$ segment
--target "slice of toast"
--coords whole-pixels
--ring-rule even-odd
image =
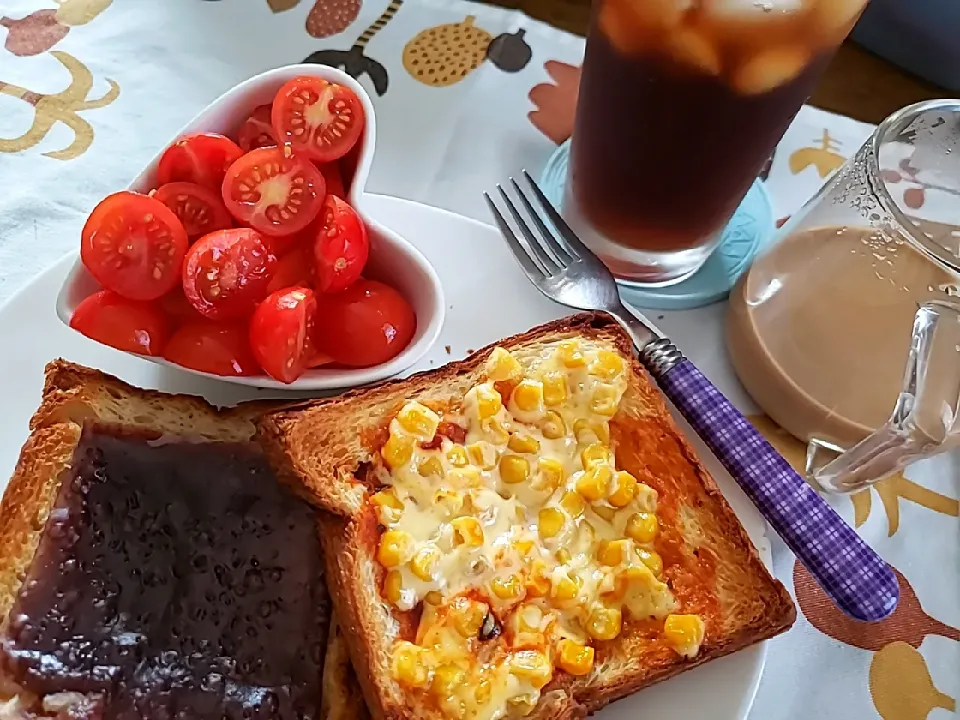
[[[110,427],[140,433],[161,443],[173,439],[219,443],[253,443],[256,418],[265,411],[278,409],[278,402],[250,402],[231,409],[216,409],[199,398],[142,390],[95,370],[58,360],[47,365],[41,403],[30,422],[31,433],[21,451],[20,457],[0,505],[0,627],[5,637],[12,609],[36,554],[63,481],[67,477],[85,426]],[[9,674],[0,673],[0,716],[22,718],[56,714],[60,702],[83,703],[85,698],[74,693],[61,693],[56,697],[35,697],[18,687]],[[357,693],[351,693],[352,668],[342,662],[342,644],[330,641],[328,651],[333,658],[330,669],[338,668],[335,675],[324,670],[324,692],[322,718],[346,717],[346,712],[355,711]],[[325,602],[312,610],[323,618],[330,611]]]
[[[797,614],[787,590],[771,576],[720,490],[674,422],[660,393],[635,359],[630,338],[610,316],[586,313],[547,324],[483,349],[461,361],[402,380],[266,414],[259,422],[261,442],[277,472],[327,513],[321,522],[332,599],[362,687],[374,718],[439,718],[452,716],[429,699],[429,694],[396,681],[392,653],[401,640],[416,640],[419,604],[412,613],[399,610],[382,595],[385,571],[377,559],[378,541],[384,529],[369,498],[383,488],[381,450],[391,433],[391,422],[408,401],[415,400],[443,416],[461,417],[466,392],[487,378],[486,364],[496,346],[525,361],[572,339],[619,354],[627,368],[626,390],[608,427],[619,470],[626,470],[654,489],[659,497],[660,532],[655,544],[664,561],[663,575],[682,612],[705,617],[705,636],[694,658],[680,656],[647,621],[624,622],[624,631],[613,641],[596,642],[596,659],[591,672],[578,676],[556,668],[528,717],[537,719],[583,717],[620,698],[693,667],[771,637],[789,628]]]

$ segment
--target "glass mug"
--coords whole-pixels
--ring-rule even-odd
[[[678,283],[698,270],[718,244],[723,230],[841,42],[852,28],[868,0],[598,0],[594,5],[582,69],[568,175],[562,204],[565,219],[623,282],[649,286]]]
[[[960,291],[960,100],[933,100],[905,108],[887,119],[851,160],[781,230],[773,243],[761,252],[730,294],[726,342],[736,373],[752,398],[776,423],[808,444],[807,474],[825,490],[853,493],[915,461],[960,445],[960,302],[956,299]]]

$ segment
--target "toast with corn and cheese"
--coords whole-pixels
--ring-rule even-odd
[[[661,395],[634,358],[630,339],[610,316],[590,312],[535,328],[435,371],[264,415],[259,422],[261,442],[280,477],[325,511],[321,524],[333,603],[369,706],[375,718],[579,718],[646,686],[784,631],[795,620],[795,607],[784,587],[769,574],[726,500],[674,422]]]
[[[130,617],[136,602],[122,587],[112,597],[105,595],[86,607],[82,591],[69,612],[58,615],[57,626],[73,626],[74,636],[64,640],[67,655],[60,655],[43,637],[60,631],[43,627],[44,621],[24,613],[27,606],[40,607],[30,594],[59,595],[76,591],[52,585],[70,569],[50,575],[43,567],[50,543],[74,533],[73,543],[84,545],[86,529],[111,532],[103,518],[109,513],[92,495],[82,512],[102,519],[71,531],[67,526],[68,516],[79,508],[61,503],[64,491],[81,467],[99,462],[90,455],[114,452],[130,437],[145,443],[150,462],[175,470],[162,453],[177,443],[187,442],[196,461],[204,446],[250,449],[251,466],[256,470],[255,419],[265,410],[279,407],[275,402],[247,403],[232,409],[218,410],[199,399],[138,389],[100,372],[58,360],[47,365],[41,404],[30,422],[30,432],[0,506],[0,718],[14,720],[42,717],[126,717],[126,710],[118,709],[123,691],[114,680],[121,668],[105,662],[114,641],[133,648],[148,631],[127,626],[145,619]],[[302,653],[311,657],[317,677],[304,679],[322,695],[309,701],[314,710],[304,716],[333,720],[365,713],[350,666],[344,663],[341,643],[326,639],[328,622],[333,626],[317,541],[315,558],[306,560],[320,570],[320,581],[309,607],[283,608],[284,614],[309,618],[303,625],[313,634],[314,646],[288,653],[296,665]],[[94,649],[74,623],[113,603],[117,608],[109,626],[121,629]],[[239,608],[239,601],[221,593],[197,609],[206,615],[224,613],[220,628],[250,619],[229,615],[229,604]],[[275,692],[274,710],[261,717],[284,717],[285,691],[266,680],[257,690],[269,711],[268,693]],[[245,559],[235,555],[233,573],[252,580],[245,586],[248,599],[261,590],[270,593],[240,562]],[[278,633],[286,621],[273,619],[265,596],[253,604],[268,631]],[[263,541],[257,540],[254,550],[272,584],[281,584]],[[292,497],[285,506],[304,505],[304,536],[317,538],[316,511]],[[248,502],[224,522],[251,525],[250,532],[264,532],[264,527],[253,527]],[[101,461],[89,485],[109,482],[105,475],[122,471]],[[163,547],[151,538],[169,532],[156,526],[138,544],[162,553]],[[205,480],[224,483],[223,494],[239,498],[242,491],[215,472]],[[117,536],[107,547],[113,553],[137,551],[138,542],[124,543]],[[91,432],[110,433],[109,448],[90,449]],[[136,483],[143,465],[125,463],[126,483]],[[164,580],[143,578],[142,593],[152,593]],[[151,697],[151,712],[162,712],[171,699]],[[177,573],[181,587],[196,582],[198,575]],[[258,478],[277,484],[264,460]],[[227,718],[255,709],[227,705]],[[250,670],[262,679],[270,675],[270,668],[261,667]],[[140,554],[141,563],[133,572],[148,571],[147,555]],[[149,500],[137,494],[125,496],[139,505]],[[133,506],[121,513],[142,520]],[[218,638],[208,633],[203,642],[217,644]],[[208,675],[207,698],[216,688]],[[190,717],[199,717],[187,707],[179,708]],[[43,656],[40,665],[32,662],[31,655]],[[191,568],[202,571],[197,555]],[[60,662],[71,672],[56,673]],[[81,661],[85,654],[93,659],[93,666]],[[180,591],[178,599],[190,594],[188,589]],[[145,645],[144,656],[155,652]],[[165,640],[162,632],[152,642]]]

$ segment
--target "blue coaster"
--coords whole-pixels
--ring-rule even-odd
[[[634,286],[621,284],[621,293],[625,301],[640,308],[675,310],[696,308],[724,300],[740,276],[747,268],[756,253],[772,236],[775,226],[770,198],[762,182],[759,178],[753,185],[723,232],[720,244],[699,271],[689,278],[679,283],[665,287],[640,289]],[[541,176],[540,185],[546,196],[557,208],[561,208],[570,150],[570,139],[556,149],[548,161]]]

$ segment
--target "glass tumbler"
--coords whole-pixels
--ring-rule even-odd
[[[856,22],[867,0],[597,0],[586,45],[563,207],[565,219],[623,282],[647,286],[665,285],[681,281],[698,270],[715,248],[725,227],[837,48]]]

